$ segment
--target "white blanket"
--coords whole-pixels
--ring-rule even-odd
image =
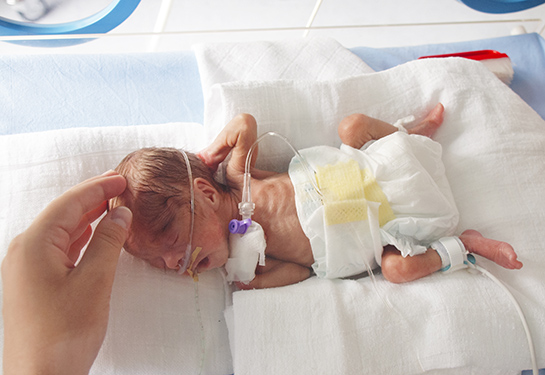
[[[512,243],[525,265],[522,271],[506,271],[479,257],[478,262],[506,282],[523,307],[532,330],[541,366],[545,366],[545,278],[542,271],[545,266],[542,229],[545,224],[545,122],[530,107],[479,63],[457,59],[412,62],[383,72],[319,82],[304,77],[300,80],[245,81],[243,73],[239,80],[202,88],[211,93],[204,107],[208,115],[207,132],[241,112],[252,113],[258,121],[259,133],[274,129],[288,136],[299,149],[307,143],[338,145],[336,127],[341,118],[355,112],[361,112],[391,122],[411,114],[421,118],[439,101],[446,107],[445,121],[434,138],[442,144],[446,169],[461,216],[459,231],[470,228],[482,231],[485,235]],[[531,366],[526,338],[518,316],[506,295],[493,283],[482,276],[462,271],[450,275],[436,274],[409,284],[392,285],[378,275],[375,285],[370,278],[353,281],[311,279],[299,284],[283,288],[235,293],[230,332],[236,374],[314,374],[318,373],[375,374],[458,373],[516,374]],[[260,165],[286,166],[292,156],[290,150],[277,148],[265,149],[260,146]]]

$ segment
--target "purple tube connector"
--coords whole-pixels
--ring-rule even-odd
[[[247,230],[252,223],[251,219],[247,218],[249,219],[240,220],[234,219],[230,221],[229,225],[229,229],[230,233],[235,234],[245,234]]]

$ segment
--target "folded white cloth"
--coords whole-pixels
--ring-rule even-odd
[[[444,123],[434,137],[443,147],[443,162],[460,214],[459,232],[469,228],[480,230],[484,235],[509,242],[514,246],[525,265],[521,271],[507,271],[482,258],[477,261],[510,285],[526,314],[535,340],[540,364],[545,363],[545,321],[542,313],[545,308],[545,253],[541,249],[545,204],[545,162],[545,121],[480,63],[460,59],[413,61],[387,71],[322,82],[298,80],[232,82],[214,86],[219,99],[215,111],[221,111],[224,119],[242,111],[254,114],[262,130],[276,130],[285,135],[299,148],[320,144],[338,146],[337,123],[346,115],[359,112],[391,122],[412,113],[420,120],[440,101],[446,107]],[[528,347],[519,317],[502,291],[486,278],[462,271],[450,275],[438,274],[404,285],[392,285],[377,275],[376,284],[369,278],[356,281],[324,280],[312,279],[300,284],[283,288],[235,293],[230,335],[235,348],[234,365],[236,374],[320,373],[375,374],[458,373],[514,374],[531,365]],[[292,151],[277,147],[268,149],[260,146],[259,164],[287,166]]]
[[[374,71],[365,62],[345,48],[334,39],[322,37],[307,38],[276,41],[260,41],[244,43],[222,43],[198,44],[193,47],[198,63],[205,99],[209,96],[211,87],[215,84],[219,84],[234,81],[263,81],[281,79],[312,80],[322,81],[350,76]]]
[[[210,142],[230,119],[232,111],[225,113],[225,106],[229,106],[230,102],[223,102],[221,93],[216,90],[218,85],[230,82],[243,81],[267,81],[284,79],[291,80],[323,81],[348,77],[374,71],[358,57],[331,38],[315,37],[314,38],[277,41],[271,41],[240,43],[224,43],[195,45],[194,49],[199,68],[205,105],[204,122]],[[240,113],[245,111],[240,107]]]

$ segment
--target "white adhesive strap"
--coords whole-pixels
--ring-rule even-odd
[[[409,133],[408,132],[404,125],[410,124],[411,123],[415,121],[415,116],[411,115],[409,116],[407,116],[396,121],[393,125],[394,126],[400,131],[405,133]]]
[[[252,223],[245,234],[231,233],[229,237],[229,241],[230,255],[225,266],[227,273],[227,281],[231,282],[236,281],[247,284],[255,278],[255,271],[258,264],[261,266],[265,265],[265,256],[266,242],[264,232],[262,228],[256,221],[252,221]]]
[[[467,255],[468,253],[460,239],[457,237],[443,237],[431,244],[430,247],[437,251],[441,258],[443,265],[442,272],[451,273],[468,267],[467,263],[468,261]]]

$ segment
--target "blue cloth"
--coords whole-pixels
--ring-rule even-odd
[[[202,123],[203,111],[203,102],[200,79],[194,54],[189,51],[176,53],[107,55],[27,55],[0,56],[0,134],[22,133],[61,128],[138,125],[181,121]]]

